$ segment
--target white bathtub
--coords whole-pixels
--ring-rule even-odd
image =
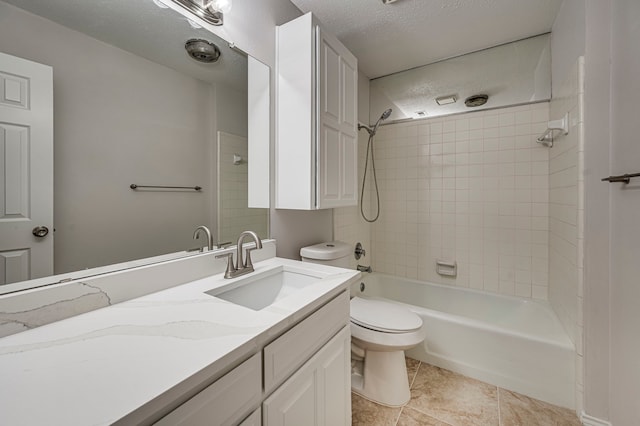
[[[484,293],[478,291],[411,280],[373,273],[363,275],[364,291],[360,291],[360,282],[353,285],[351,294],[387,300],[405,305],[423,318],[427,338],[423,344],[406,352],[408,356],[452,371],[567,408],[574,408],[575,372],[575,348],[548,303],[521,298]]]

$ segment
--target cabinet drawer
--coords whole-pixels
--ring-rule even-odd
[[[264,348],[264,388],[267,393],[283,382],[312,356],[343,327],[349,322],[349,296],[348,292],[343,292],[324,306],[273,342]]]
[[[261,357],[258,353],[209,386],[156,423],[156,425],[166,426],[185,425],[193,426],[200,425],[226,425],[237,424],[249,411],[260,403],[262,395],[261,382]]]

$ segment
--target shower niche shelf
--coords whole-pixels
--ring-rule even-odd
[[[322,29],[316,18],[309,13],[278,27],[277,40],[278,83],[277,100],[277,114],[278,130],[276,156],[276,208],[287,209],[312,210],[357,205],[358,190],[357,167],[357,60],[340,41]]]

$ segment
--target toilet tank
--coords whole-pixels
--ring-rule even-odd
[[[305,247],[300,250],[300,254],[303,262],[308,262],[346,268],[350,268],[350,258],[353,254],[353,249],[349,244],[339,241],[335,241],[331,242],[327,242]]]

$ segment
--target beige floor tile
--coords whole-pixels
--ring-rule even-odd
[[[352,426],[392,426],[396,424],[401,408],[394,408],[382,406],[369,401],[354,393],[352,393]]]
[[[498,406],[497,387],[427,364],[421,363],[413,383],[411,391],[411,399],[408,406],[438,420],[448,423],[453,426],[498,426]]]
[[[580,422],[573,411],[534,399],[526,396],[502,389],[499,389],[500,412],[501,422],[502,426],[580,426]]]
[[[405,357],[409,384],[411,386],[412,383],[416,373],[420,364],[420,361],[411,358]]]
[[[398,421],[396,426],[451,426],[446,423],[440,421],[426,415],[418,411],[412,409],[408,407],[404,407],[401,413]]]

